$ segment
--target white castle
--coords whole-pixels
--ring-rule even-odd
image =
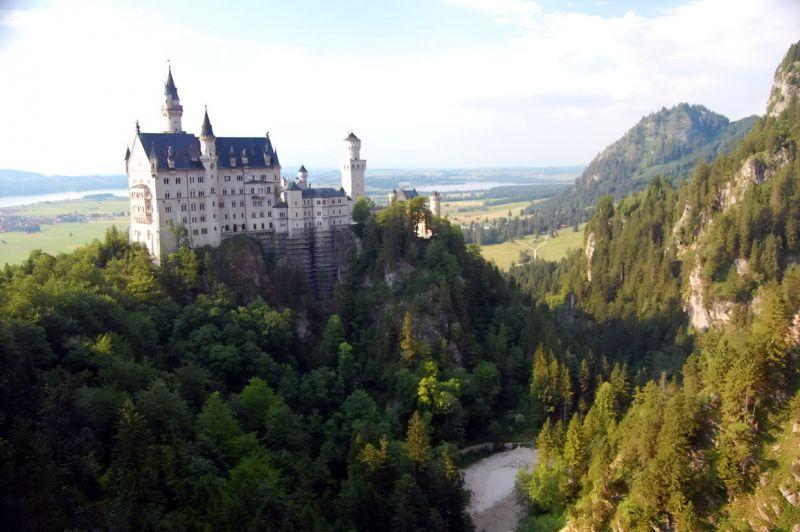
[[[366,161],[360,158],[361,141],[351,132],[345,139],[345,157],[340,167],[342,188],[311,188],[305,167],[301,166],[294,180],[282,178],[280,162],[268,133],[263,137],[216,137],[206,110],[199,138],[182,130],[182,108],[170,68],[165,86],[162,111],[165,121],[165,131],[160,133],[142,133],[137,122],[135,137],[125,156],[130,198],[130,241],[144,243],[157,262],[177,248],[181,237],[193,247],[218,246],[224,238],[241,233],[256,237],[267,238],[282,235],[310,240],[350,225],[353,202],[364,195]]]

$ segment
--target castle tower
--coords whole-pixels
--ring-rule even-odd
[[[436,217],[441,217],[441,196],[439,192],[435,190],[431,198],[431,209],[433,213]]]
[[[171,72],[171,67],[169,67],[168,76],[167,80],[165,84],[164,95],[165,99],[161,109],[165,120],[165,132],[170,133],[174,133],[183,132],[181,123],[183,111],[183,107],[181,106],[177,90]]]
[[[340,167],[342,185],[347,195],[355,202],[365,194],[365,178],[366,160],[360,159],[360,153],[361,141],[352,131],[344,140],[346,148],[346,158]]]
[[[301,166],[297,173],[297,179],[296,181],[302,189],[308,189],[308,172],[303,164]]]
[[[201,148],[202,156],[212,162],[216,157],[216,139],[214,135],[212,126],[208,115],[207,108],[206,108],[200,136]]]

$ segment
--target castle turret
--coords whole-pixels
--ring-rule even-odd
[[[436,217],[441,217],[441,196],[439,192],[435,190],[431,198],[431,209],[433,213]]]
[[[171,72],[171,67],[169,67],[167,80],[165,84],[164,95],[165,99],[162,105],[162,114],[165,119],[165,132],[172,133],[182,132],[182,121],[183,108],[180,103],[178,93]]]
[[[365,177],[366,161],[360,158],[361,140],[351,131],[348,136],[344,139],[346,150],[345,160],[340,167],[342,185],[346,193],[352,198],[353,202],[365,194]]]
[[[212,163],[216,158],[216,140],[206,107],[203,123],[201,129],[200,141],[201,145],[201,152],[203,157],[207,163]],[[206,168],[210,168],[210,164],[206,164]]]
[[[303,164],[297,172],[297,179],[296,181],[300,187],[304,189],[308,188],[308,172]]]

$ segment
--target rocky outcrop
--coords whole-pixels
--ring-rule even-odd
[[[755,154],[746,159],[735,176],[718,194],[716,200],[718,208],[724,212],[741,201],[746,193],[753,187],[761,184],[771,179],[779,168],[788,162],[790,158],[788,152],[785,148],[769,155]]]
[[[692,271],[689,278],[689,290],[685,300],[685,307],[691,326],[697,330],[706,330],[711,327],[717,327],[726,324],[732,319],[735,303],[728,301],[719,300],[707,303],[705,297],[705,282],[702,275],[702,268],[698,263]]]
[[[800,43],[795,43],[789,50],[783,61],[776,71],[767,107],[769,116],[773,117],[777,117],[789,106],[792,101],[800,96]]]
[[[594,232],[591,232],[587,238],[584,252],[586,260],[587,266],[587,281],[592,282],[591,263],[594,252],[596,248],[596,237]]]

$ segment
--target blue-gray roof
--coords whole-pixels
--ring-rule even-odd
[[[175,100],[179,100],[177,89],[172,76],[171,71],[171,66],[168,69],[168,78],[165,84],[165,95],[172,96]]]
[[[311,188],[303,189],[302,194],[303,198],[329,198],[344,197],[347,195],[343,189],[337,189],[330,187],[323,187],[321,188]]]
[[[186,169],[203,168],[199,158],[201,153],[199,138],[192,134],[180,132],[181,133],[139,133],[139,139],[146,153],[155,152],[160,168],[167,168],[167,152],[172,146],[175,156],[175,169]],[[215,142],[218,158],[218,169],[231,169],[230,161],[232,157],[235,161],[235,166],[241,168],[242,164],[241,154],[246,148],[249,167],[265,167],[264,154],[265,148],[271,155],[271,166],[278,164],[277,155],[268,137],[216,137]]]
[[[297,190],[301,190],[301,188],[293,181],[287,185],[286,189],[289,190],[293,191]]]
[[[208,114],[206,109],[203,122],[201,129],[201,137],[214,137],[213,131]]]
[[[412,199],[418,197],[419,195],[415,188],[411,189],[401,189],[406,199]]]

